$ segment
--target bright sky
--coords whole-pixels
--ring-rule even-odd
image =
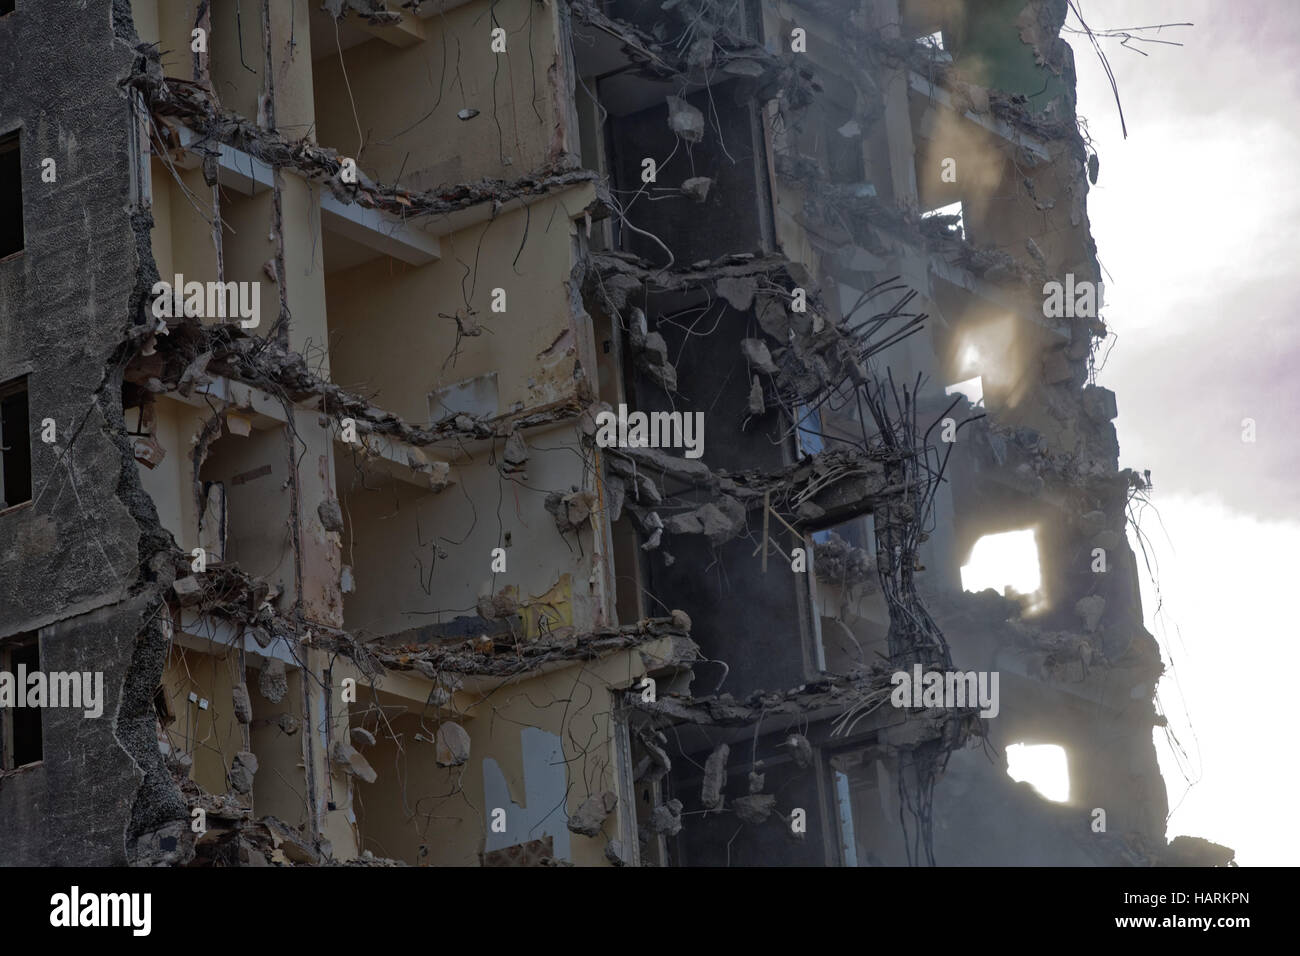
[[[1150,35],[1181,41],[1183,48],[1140,43],[1148,58],[1122,48],[1117,40],[1101,40],[1116,76],[1129,136],[1123,140],[1113,95],[1087,37],[1069,35],[1079,74],[1079,106],[1100,156],[1100,179],[1088,197],[1091,223],[1106,276],[1106,320],[1119,337],[1099,381],[1118,393],[1121,466],[1152,470],[1154,507],[1140,522],[1158,561],[1163,611],[1149,579],[1142,582],[1146,620],[1175,669],[1161,684],[1159,700],[1188,756],[1179,763],[1161,735],[1157,742],[1171,806],[1168,835],[1193,834],[1232,846],[1241,865],[1294,865],[1300,862],[1300,830],[1295,821],[1297,765],[1291,749],[1295,690],[1288,677],[1300,630],[1291,607],[1300,547],[1300,448],[1292,420],[1300,409],[1300,322],[1296,321],[1297,265],[1300,261],[1300,135],[1294,122],[1300,75],[1300,7],[1287,0],[1074,0],[1094,31],[1191,20],[1195,25]],[[1257,442],[1242,442],[1242,418],[1256,421]]]

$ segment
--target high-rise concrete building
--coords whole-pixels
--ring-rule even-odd
[[[1075,115],[1073,54],[1060,36],[1067,0],[117,0],[11,0],[0,11],[0,678],[0,864],[245,864],[403,861],[413,865],[825,865],[1227,862],[1231,850],[1164,836],[1167,803],[1153,742],[1161,654],[1143,624],[1127,506],[1150,480],[1118,466],[1115,395],[1093,384],[1105,299],[1085,202],[1100,165]],[[1007,776],[1010,747],[1059,756],[1055,800]]]

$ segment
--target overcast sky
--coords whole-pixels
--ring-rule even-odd
[[[1173,730],[1190,753],[1191,789],[1162,741],[1162,764],[1170,797],[1169,835],[1193,834],[1233,846],[1241,865],[1300,864],[1300,829],[1294,821],[1298,764],[1292,736],[1300,690],[1288,670],[1300,657],[1300,626],[1293,608],[1300,547],[1300,445],[1294,420],[1300,413],[1300,162],[1300,139],[1294,121],[1300,86],[1300,4],[1289,0],[1074,0],[1094,31],[1191,20],[1195,25],[1148,35],[1183,42],[1182,48],[1139,43],[1147,58],[1121,47],[1118,40],[1101,40],[1116,76],[1129,136],[1123,140],[1113,94],[1087,37],[1068,34],[1079,72],[1079,106],[1100,156],[1100,177],[1089,197],[1089,215],[1106,277],[1105,318],[1118,336],[1099,382],[1118,392],[1120,466],[1152,470],[1155,510],[1145,514],[1141,526],[1155,546],[1163,604],[1160,618],[1153,586],[1143,580],[1146,621],[1176,668],[1160,687],[1160,698]],[[1242,442],[1242,419],[1256,421],[1256,443]]]

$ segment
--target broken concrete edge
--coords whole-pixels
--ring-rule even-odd
[[[957,749],[986,734],[978,707],[935,708],[894,708],[890,701],[893,686],[891,666],[879,663],[870,670],[844,675],[823,674],[817,679],[782,693],[758,691],[739,701],[729,694],[694,697],[665,694],[650,702],[633,695],[626,702],[627,707],[650,718],[652,727],[686,724],[716,728],[760,726],[772,733],[801,730],[810,721],[830,721],[830,736],[845,739],[874,734],[882,745],[898,750],[910,750],[929,744],[939,744],[945,752]],[[876,720],[864,722],[871,714],[877,714]]]
[[[704,290],[719,297],[738,311],[754,310],[763,333],[768,336],[776,363],[762,362],[758,370],[773,378],[773,404],[789,405],[814,401],[836,384],[847,379],[855,384],[865,380],[868,374],[858,355],[865,345],[854,332],[829,318],[818,285],[803,265],[779,254],[732,254],[710,262],[699,262],[669,270],[656,268],[640,258],[618,252],[591,255],[588,295],[599,301],[625,327],[629,327],[633,346],[637,346],[638,324],[624,319],[631,292]],[[787,306],[796,289],[804,290],[806,311],[790,312]]]
[[[220,375],[299,405],[314,405],[323,413],[339,421],[349,417],[356,423],[357,435],[383,436],[417,447],[458,439],[470,440],[508,437],[513,430],[537,427],[576,418],[585,407],[579,394],[538,407],[478,419],[460,413],[426,427],[416,426],[315,374],[301,355],[264,338],[250,336],[234,323],[206,325],[187,317],[169,326],[167,335],[156,341],[152,355],[136,355],[126,371],[125,379],[150,394],[178,392],[189,371],[199,362],[205,375]],[[127,336],[136,344],[154,335],[151,327],[137,324]]]
[[[543,195],[578,184],[591,183],[601,192],[599,174],[557,161],[514,180],[482,179],[474,182],[451,184],[418,193],[373,182],[359,172],[357,183],[344,183],[340,177],[344,158],[333,148],[319,146],[306,140],[290,140],[220,106],[214,93],[199,83],[163,75],[157,52],[147,47],[139,51],[141,61],[123,86],[142,95],[158,134],[171,140],[161,144],[170,151],[183,148],[176,125],[189,127],[201,138],[188,149],[201,149],[207,141],[240,150],[274,169],[293,169],[308,180],[326,186],[337,199],[386,212],[404,219],[444,215],[483,203],[501,204],[517,198]]]
[[[726,473],[712,471],[700,461],[675,457],[656,448],[605,448],[605,488],[618,487],[615,496],[643,534],[704,534],[717,546],[744,533],[750,509],[765,502],[782,522],[801,532],[845,521],[892,503],[901,508],[917,489],[890,476],[886,465],[887,455],[843,447],[821,452],[773,472]],[[657,509],[666,505],[677,508],[668,519],[659,518]],[[697,500],[700,491],[708,495],[708,500]],[[669,488],[669,479],[680,487],[675,491]]]
[[[118,704],[113,726],[115,739],[135,764],[139,778],[122,836],[122,857],[131,865],[183,864],[193,858],[193,839],[189,825],[189,809],[158,748],[154,693],[160,684],[172,636],[165,598],[175,576],[170,562],[163,557],[174,547],[170,535],[162,527],[155,504],[143,487],[134,456],[121,399],[124,369],[137,348],[127,340],[109,356],[102,381],[95,392],[95,401],[107,425],[106,436],[119,450],[120,464],[116,494],[139,529],[137,575],[129,587],[128,609],[133,604],[143,623],[137,635],[135,648],[116,697]],[[123,328],[129,328],[158,274],[151,247],[152,216],[139,210],[130,216],[136,249],[136,282],[128,302],[129,315],[120,317]],[[128,0],[113,0],[112,19],[115,42],[137,50],[139,45]]]
[[[373,26],[394,26],[403,20],[403,14],[397,11],[389,10],[384,0],[323,0],[321,8],[335,20],[342,22],[350,12]]]
[[[650,642],[667,638],[673,641],[672,660],[661,662],[661,666],[685,666],[699,658],[699,651],[679,618],[662,617],[644,619],[634,624],[602,628],[584,634],[572,634],[516,643],[469,641],[441,647],[396,647],[360,642],[345,632],[313,632],[312,646],[342,654],[352,660],[363,674],[377,675],[386,670],[400,672],[413,671],[435,680],[442,673],[469,676],[510,677],[535,671],[550,664],[592,660],[622,651],[635,649]]]

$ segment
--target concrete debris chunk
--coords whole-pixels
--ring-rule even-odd
[[[1082,399],[1084,410],[1090,418],[1099,423],[1114,420],[1118,414],[1116,396],[1113,391],[1099,386],[1089,385],[1082,390]]]
[[[715,40],[712,36],[699,36],[688,48],[685,58],[687,66],[693,69],[703,69],[713,64]]]
[[[507,475],[518,474],[525,478],[527,477],[528,448],[521,432],[517,430],[511,432],[506,441],[503,455],[502,472]]]
[[[617,797],[612,791],[606,790],[599,794],[590,796],[582,802],[568,821],[567,826],[570,831],[591,837],[598,835],[606,818],[611,814],[617,805]]]
[[[645,530],[648,535],[648,540],[641,545],[641,549],[647,551],[653,550],[659,547],[663,533],[665,529],[661,519],[657,512],[649,512],[644,519]]]
[[[553,492],[547,495],[543,505],[553,516],[558,530],[563,534],[578,531],[586,523],[597,500],[594,493],[587,491],[575,491],[568,494]]]
[[[166,456],[165,450],[151,434],[143,436],[135,436],[133,440],[133,454],[136,461],[151,469],[155,468]]]
[[[644,780],[649,783],[654,783],[660,780],[671,770],[672,762],[666,751],[653,742],[647,739],[642,739],[642,743],[646,750],[647,754],[639,763],[634,774],[634,783]]]
[[[376,738],[371,732],[362,727],[351,727],[349,733],[350,737],[354,746],[359,747],[370,747],[376,745]]]
[[[789,750],[796,765],[800,768],[805,768],[811,765],[813,758],[811,745],[807,738],[800,734],[790,734],[783,743],[783,747]]]
[[[638,308],[632,308],[629,323],[629,340],[635,359],[635,364],[638,369],[667,392],[675,392],[677,387],[676,370],[669,361],[667,343],[659,332],[648,332],[645,314]]]
[[[253,784],[253,779],[258,769],[258,762],[256,756],[250,752],[240,751],[234,756],[229,773],[229,777],[232,788],[239,794],[247,794],[251,792]]]
[[[762,415],[766,412],[764,394],[761,382],[757,375],[753,376],[748,398],[748,412],[752,415]]]
[[[316,865],[321,862],[321,856],[303,836],[300,830],[287,824],[274,816],[261,817],[258,822],[267,829],[271,836],[275,850],[282,854],[289,862]]]
[[[681,192],[697,203],[704,203],[714,180],[708,177],[692,177],[682,181]]]
[[[252,710],[251,703],[246,685],[241,683],[235,685],[232,689],[232,701],[235,718],[242,724],[249,724],[252,720]]]
[[[670,616],[674,627],[687,634],[691,633],[692,621],[689,615],[685,611],[678,609],[674,609],[670,611]]]
[[[704,137],[705,123],[703,113],[684,99],[670,95],[667,99],[669,128],[676,134],[690,143],[700,143]]]
[[[776,800],[774,795],[758,793],[739,797],[732,801],[732,806],[739,818],[746,823],[757,824],[766,821],[775,808]]]
[[[340,504],[337,499],[330,497],[321,501],[316,510],[322,526],[326,531],[342,533],[344,529],[343,517]]]
[[[172,590],[179,603],[183,606],[189,606],[197,603],[202,600],[204,589],[203,585],[196,576],[191,575],[175,580],[172,585]]]
[[[446,462],[437,461],[430,463],[429,470],[425,475],[429,488],[435,492],[440,492],[446,489],[451,483],[450,465]]]
[[[284,661],[277,658],[270,658],[263,664],[259,677],[259,690],[262,696],[271,703],[280,703],[288,692],[287,673]]]
[[[726,766],[730,750],[726,743],[720,743],[706,760],[703,774],[702,793],[701,799],[703,806],[709,809],[718,809],[722,806],[723,798],[722,792],[726,782]]]
[[[1095,632],[1104,613],[1106,605],[1105,599],[1099,595],[1091,595],[1080,599],[1075,604],[1075,610],[1082,620],[1086,632],[1091,633]]]
[[[469,759],[471,746],[470,736],[458,723],[448,721],[440,725],[435,736],[436,751],[435,760],[440,767],[463,766]]]
[[[784,301],[773,296],[765,295],[760,298],[756,313],[758,323],[762,331],[778,341],[787,341],[790,325],[790,316],[786,309]]]
[[[281,714],[278,719],[278,725],[282,732],[290,736],[296,734],[300,727],[298,719],[291,714],[286,712]]]
[[[747,311],[753,303],[757,287],[757,280],[751,276],[727,276],[717,280],[715,285],[717,294],[724,298],[731,307],[739,311]]]
[[[679,833],[682,827],[682,821],[681,816],[683,805],[681,801],[675,798],[654,808],[647,823],[647,827],[651,832],[668,836],[674,836]]]
[[[741,341],[741,349],[744,356],[749,363],[751,367],[762,373],[770,375],[776,374],[778,370],[772,359],[771,354],[766,344],[756,339],[746,338]]]
[[[622,867],[628,865],[623,844],[618,840],[610,840],[606,845],[604,852],[605,859],[616,867]]]
[[[377,778],[377,774],[365,758],[349,743],[340,739],[335,739],[331,749],[331,757],[334,763],[340,766],[346,771],[367,783],[373,783]]]
[[[835,532],[830,531],[825,542],[816,542],[814,546],[816,575],[819,580],[846,588],[865,585],[873,588],[876,581],[876,564],[874,556],[864,549],[852,546]]]
[[[751,795],[763,793],[765,785],[765,775],[756,771],[751,771],[748,775],[748,791]]]
[[[671,534],[704,534],[714,546],[721,545],[743,533],[747,525],[747,513],[744,505],[727,495],[720,495],[716,503],[710,502],[692,511],[672,516],[663,526]]]
[[[213,380],[206,373],[207,366],[214,356],[211,352],[204,352],[187,365],[178,382],[177,391],[183,396],[188,397],[195,388],[209,383]]]

